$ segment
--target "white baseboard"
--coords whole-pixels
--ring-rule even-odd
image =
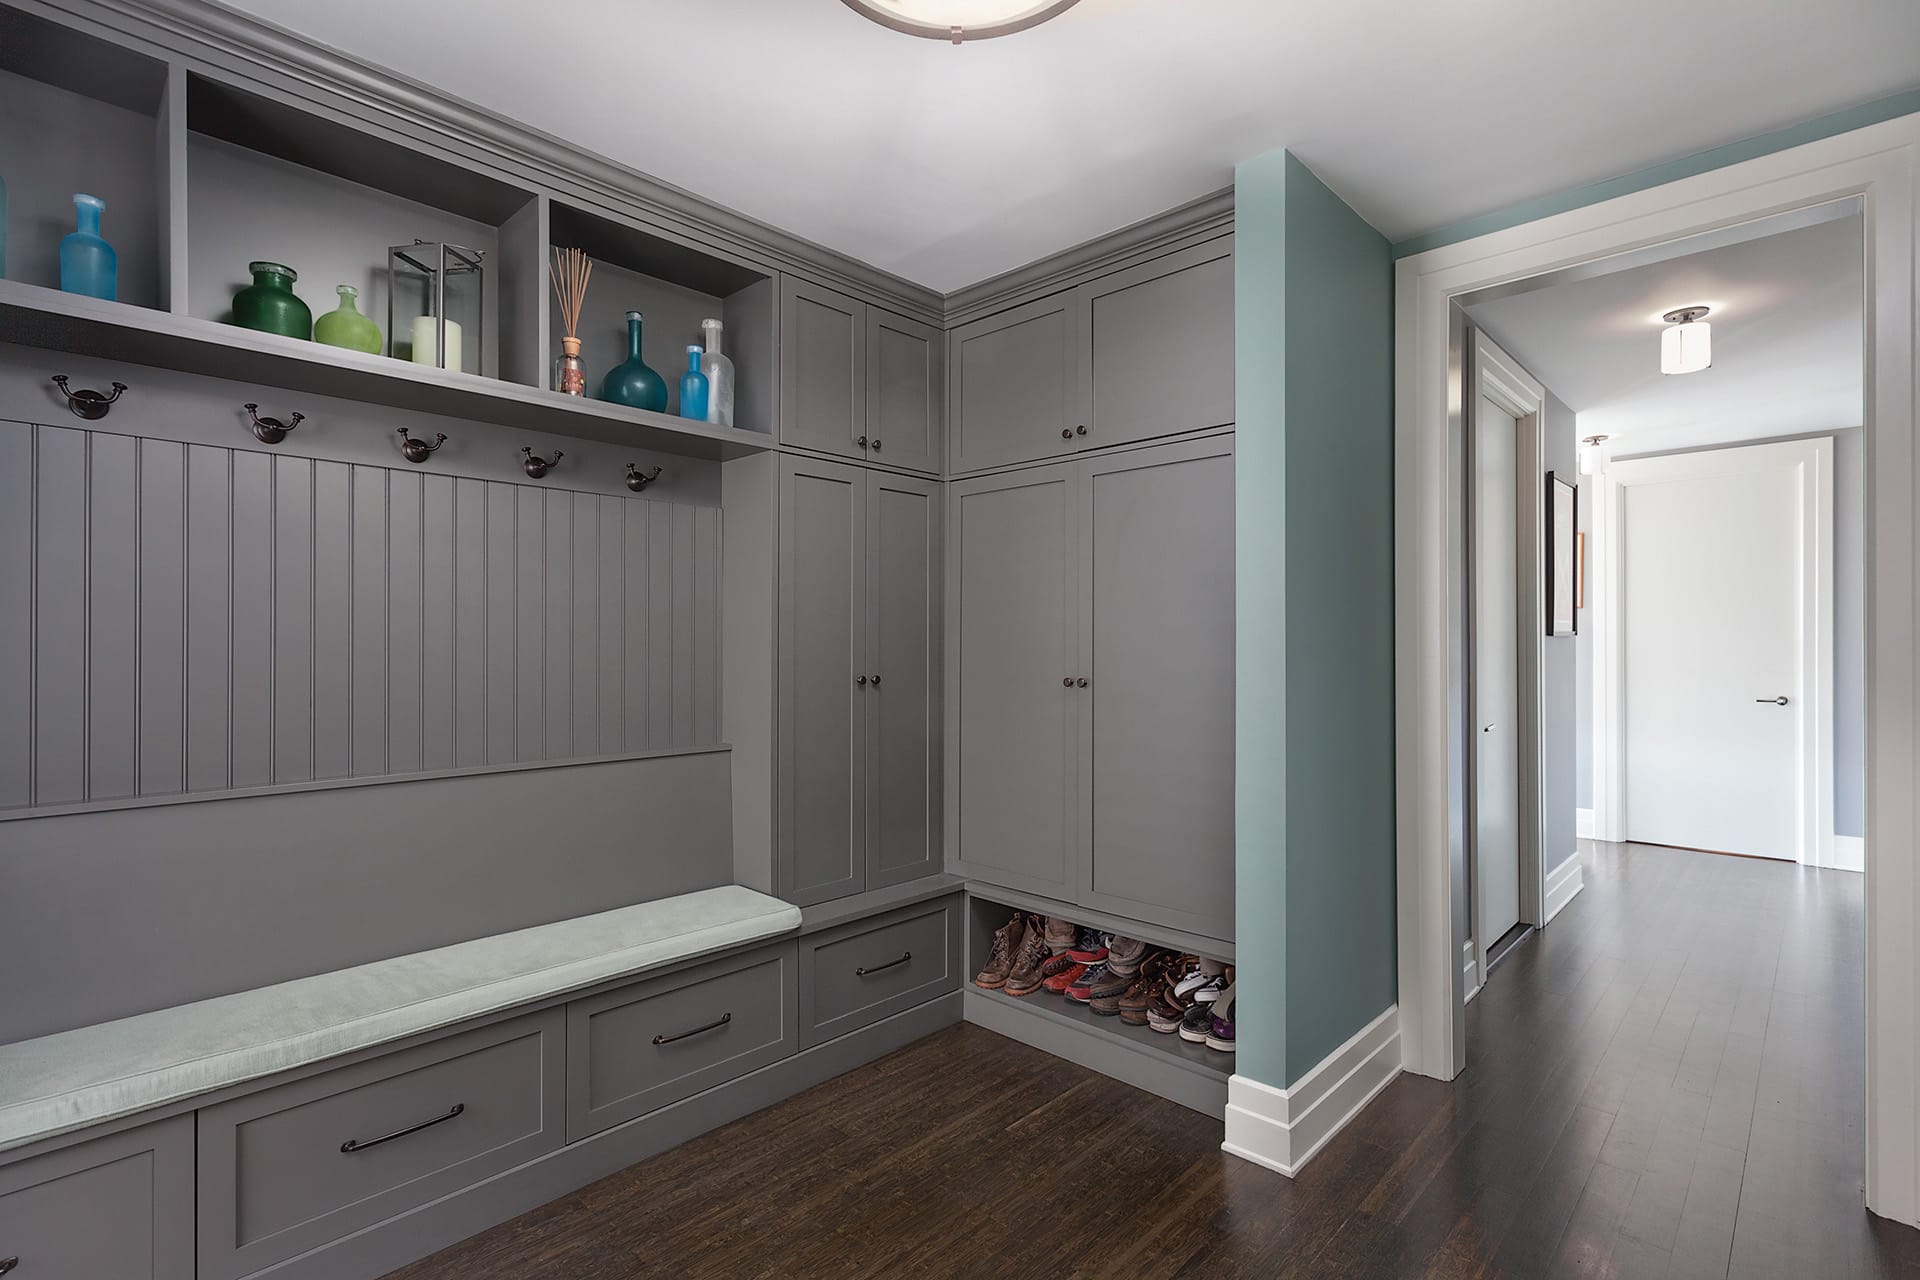
[[[1549,872],[1545,884],[1545,918],[1549,923],[1584,887],[1582,857],[1576,851]]]
[[[1859,872],[1864,872],[1865,858],[1865,837],[1836,835],[1833,837],[1831,862],[1828,864],[1831,868]]]
[[[1576,834],[1578,838],[1590,839],[1594,838],[1595,826],[1595,811],[1590,808],[1576,809]]]
[[[1397,1006],[1391,1006],[1288,1089],[1279,1089],[1237,1074],[1229,1080],[1223,1151],[1292,1177],[1402,1070],[1402,1057]]]

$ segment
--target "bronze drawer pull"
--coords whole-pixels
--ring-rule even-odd
[[[651,1042],[657,1046],[670,1043],[722,1027],[730,1023],[731,1013],[727,1012],[714,1022],[672,1035],[656,1035]]]
[[[19,1265],[20,1258],[16,1255],[0,1260],[0,1276],[3,1276],[11,1272]]]
[[[352,1153],[366,1150],[384,1143],[398,1139],[458,1117],[464,1112],[464,1103],[455,1103],[447,1113],[363,1142],[351,1138],[341,1145],[341,1153]]]
[[[897,959],[875,967],[862,967],[856,968],[856,976],[866,976],[894,968],[911,960],[910,950]]]

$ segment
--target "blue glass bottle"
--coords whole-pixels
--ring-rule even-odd
[[[77,229],[62,239],[59,249],[60,286],[63,291],[109,300],[115,299],[117,288],[117,256],[113,248],[100,234],[101,216],[105,207],[104,201],[95,196],[77,193],[72,197],[76,207]]]
[[[664,379],[645,362],[642,356],[642,312],[629,310],[626,314],[629,333],[629,354],[626,361],[610,370],[603,380],[601,391],[602,399],[614,403],[656,412],[665,412],[668,404],[668,386]]]
[[[696,344],[687,346],[688,368],[680,379],[680,416],[702,422],[707,419],[710,384],[702,369],[703,346]]]

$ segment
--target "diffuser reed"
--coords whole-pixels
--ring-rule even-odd
[[[593,263],[582,250],[575,248],[554,248],[549,269],[563,331],[561,339],[562,355],[556,363],[553,389],[575,396],[585,396],[585,377],[581,354],[582,346],[579,334],[579,322]]]

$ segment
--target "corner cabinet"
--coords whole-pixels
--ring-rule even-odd
[[[1120,270],[1067,290],[958,327],[949,334],[949,462],[952,473],[964,474],[1105,447],[1225,427],[1234,423],[1233,237],[1229,233]]]
[[[950,486],[948,597],[951,622],[947,701],[948,845],[959,873],[1225,941],[1233,938],[1234,496],[1232,436],[1219,435],[958,482]]]
[[[945,352],[941,333],[932,327],[802,280],[781,278],[781,394],[780,439],[783,444],[830,455],[936,473],[945,447]]]
[[[936,816],[940,810],[939,723],[941,506],[938,482],[790,456],[781,459],[778,620],[778,772],[777,832],[780,896],[801,906],[907,880],[938,870],[941,856]]]

